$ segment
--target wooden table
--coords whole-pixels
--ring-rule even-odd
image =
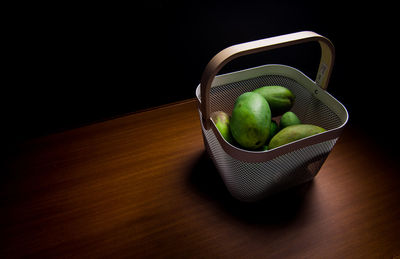
[[[212,162],[205,152],[195,100],[189,100],[29,141],[3,165],[1,189],[1,258],[35,257],[128,258],[156,257],[175,258],[353,258],[391,258],[400,256],[400,173],[398,161],[394,161],[366,135],[349,124],[316,178],[310,183],[255,204],[241,203],[230,196]]]

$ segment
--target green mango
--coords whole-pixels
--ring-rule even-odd
[[[269,149],[272,149],[289,143],[297,140],[317,134],[325,131],[326,130],[322,128],[314,125],[308,124],[296,124],[298,125],[294,125],[288,126],[278,132],[271,140],[268,145]]]
[[[301,124],[301,122],[299,118],[298,118],[296,114],[290,111],[284,113],[281,118],[280,121],[280,126],[279,124],[280,129],[282,129],[288,126],[299,124]]]
[[[295,99],[295,95],[288,89],[282,86],[274,85],[272,86],[266,86],[258,88],[253,91],[262,95],[267,101],[270,107],[272,117],[278,116],[290,110],[293,106]]]
[[[255,150],[264,145],[270,134],[271,114],[268,102],[266,101],[264,97],[259,94],[252,92],[245,92],[236,99],[232,113],[230,124],[231,133],[234,139],[241,146],[246,149]]]
[[[279,130],[279,128],[277,122],[273,120],[271,120],[270,129],[270,133],[268,138],[266,142],[266,143],[270,143],[269,142],[272,138]]]
[[[223,137],[226,141],[232,144],[233,143],[233,139],[230,130],[230,115],[222,111],[217,111],[211,114],[212,121],[213,120],[217,128]]]

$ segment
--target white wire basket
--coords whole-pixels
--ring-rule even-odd
[[[311,180],[315,177],[338,139],[348,119],[347,109],[337,100],[326,91],[334,59],[334,48],[331,42],[326,38],[313,32],[305,31],[265,39],[236,45],[226,48],[213,57],[204,70],[201,81],[196,90],[201,124],[205,147],[221,176],[229,192],[237,199],[249,202],[260,200],[271,194],[278,192]],[[296,97],[294,105],[291,109],[300,119],[304,123],[317,125],[324,128],[325,132],[290,143],[268,151],[248,151],[232,145],[223,138],[210,117],[211,113],[215,111],[223,111],[231,115],[236,98],[243,93],[268,85],[281,85],[291,90]],[[319,41],[321,48],[321,58],[316,80],[312,80],[295,68],[283,65],[266,65],[217,76],[218,71],[231,60],[237,57],[310,41]]]

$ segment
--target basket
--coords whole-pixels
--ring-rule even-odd
[[[242,201],[252,202],[260,200],[272,194],[309,181],[315,177],[338,139],[348,119],[347,109],[337,100],[326,91],[334,59],[334,47],[328,39],[314,32],[304,31],[231,46],[223,50],[213,57],[204,70],[201,81],[196,90],[200,118],[205,147],[232,196]],[[249,151],[233,146],[222,137],[209,115],[215,111],[223,111],[231,114],[236,98],[243,93],[267,85],[281,85],[291,90],[296,96],[295,104],[291,110],[296,113],[303,123],[313,124],[325,128],[325,132],[290,143],[268,151]],[[266,65],[217,76],[218,71],[231,60],[237,57],[310,41],[318,41],[321,47],[321,58],[316,80],[312,80],[295,68],[283,65]]]

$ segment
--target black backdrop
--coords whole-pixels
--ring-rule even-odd
[[[382,3],[342,3],[335,1],[210,1],[158,1],[128,5],[89,3],[41,4],[10,6],[6,27],[6,35],[3,39],[8,45],[3,50],[6,55],[1,107],[3,142],[11,145],[33,137],[44,135],[152,107],[194,97],[194,92],[206,64],[218,51],[233,44],[304,30],[311,30],[330,38],[336,48],[336,59],[329,90],[349,109],[351,120],[372,133],[389,124],[395,115],[398,87],[395,77],[397,72],[396,55],[397,37],[395,27],[396,16],[395,9]],[[318,44],[306,44],[243,58],[230,63],[224,72],[269,63],[281,63],[294,66],[314,78],[319,55]]]

